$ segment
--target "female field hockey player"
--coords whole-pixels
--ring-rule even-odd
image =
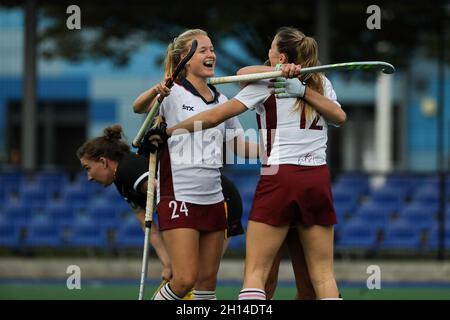
[[[331,185],[326,159],[327,126],[329,122],[339,126],[346,121],[346,115],[337,102],[335,93],[329,80],[321,74],[308,74],[296,79],[285,80],[277,84],[284,87],[272,90],[277,96],[268,91],[268,81],[261,81],[247,86],[229,101],[215,108],[198,114],[168,129],[167,134],[172,135],[178,129],[185,129],[195,131],[194,123],[201,120],[203,129],[213,127],[224,121],[248,110],[256,110],[259,124],[263,132],[262,140],[264,144],[265,154],[261,177],[257,187],[247,230],[245,271],[243,288],[239,296],[240,299],[266,299],[264,286],[276,254],[285,238],[291,223],[295,222],[298,235],[303,247],[311,281],[318,299],[339,299],[339,294],[334,275],[333,260],[333,225],[337,222],[332,200]],[[294,28],[284,27],[279,30],[273,40],[269,53],[270,67],[258,67],[259,71],[272,71],[281,64],[292,63],[305,67],[318,65],[318,50],[316,41]],[[290,78],[294,75],[294,71],[289,71]]]
[[[224,232],[227,226],[226,214],[220,179],[220,169],[222,165],[222,140],[232,141],[243,130],[237,118],[231,118],[208,131],[182,135],[169,139],[160,152],[160,161],[158,175],[157,209],[160,229],[172,264],[172,279],[156,294],[155,299],[174,300],[180,299],[194,287],[194,298],[215,299],[216,282],[224,241]],[[172,126],[194,115],[227,101],[226,97],[218,92],[213,86],[207,84],[207,79],[213,76],[216,60],[214,48],[206,32],[198,28],[182,33],[169,44],[165,59],[165,76],[169,77],[179,62],[187,53],[193,40],[197,40],[199,46],[170,90],[161,83],[156,85],[143,93],[137,98],[133,106],[134,112],[146,112],[158,94],[166,96],[160,107],[160,114],[168,125]],[[234,135],[225,135],[225,129],[233,129]]]
[[[126,200],[134,211],[139,222],[144,227],[147,188],[148,168],[148,159],[142,155],[132,153],[129,146],[123,139],[121,126],[116,125],[105,128],[103,136],[92,139],[83,144],[77,151],[77,155],[83,167],[86,171],[89,180],[107,186],[115,184],[119,192]],[[227,227],[226,238],[243,234],[243,227],[241,223],[242,211],[242,201],[239,192],[231,181],[222,174],[221,179],[222,190],[227,208]],[[170,281],[172,275],[171,263],[163,241],[155,223],[152,223],[150,240],[163,266],[162,277],[164,282]]]

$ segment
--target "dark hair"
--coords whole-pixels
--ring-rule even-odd
[[[80,159],[84,157],[91,160],[98,160],[103,157],[118,161],[126,154],[130,152],[130,148],[128,144],[122,139],[123,135],[123,128],[119,125],[113,125],[104,129],[103,136],[97,137],[87,141],[78,149],[76,153],[78,158]]]

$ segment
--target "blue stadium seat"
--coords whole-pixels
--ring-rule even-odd
[[[51,196],[47,189],[37,185],[33,184],[27,184],[22,187],[20,191],[19,198],[22,202],[32,207],[41,208],[45,207],[48,200],[50,200]]]
[[[21,244],[21,231],[19,227],[14,224],[10,222],[5,221],[1,221],[3,222],[0,222],[0,247],[12,248],[16,248],[20,246]]]
[[[118,191],[116,187],[113,185],[110,186],[104,189],[103,194],[103,198],[106,199],[111,202],[115,203],[122,202],[126,202],[123,197]]]
[[[392,174],[387,176],[385,181],[384,188],[396,189],[400,191],[404,196],[409,197],[416,187],[420,184],[421,178],[415,175],[401,174]]]
[[[439,229],[437,225],[435,225],[432,229],[429,234],[427,245],[427,248],[432,249],[437,249],[439,244]],[[448,249],[450,248],[450,225],[446,224],[444,233],[445,243],[445,248]]]
[[[10,201],[10,197],[8,192],[3,185],[0,180],[0,206],[1,206],[6,203]]]
[[[387,205],[383,203],[377,203],[371,202],[363,205],[356,211],[355,218],[359,218],[367,224],[371,225],[372,228],[376,228],[378,230],[383,230],[387,226],[389,222],[389,218],[392,211],[392,205]]]
[[[68,205],[64,202],[53,202],[48,204],[46,208],[46,214],[50,217],[51,221],[60,227],[68,227],[74,223],[76,214],[74,210]]]
[[[381,244],[380,248],[385,249],[421,249],[422,232],[416,228],[412,228],[410,224],[403,221],[400,221],[390,225],[386,230],[383,242]]]
[[[374,228],[373,225],[369,224],[364,220],[360,218],[353,218],[339,230],[339,239],[336,244],[337,249],[348,249],[352,248],[367,249],[372,249],[377,246],[378,234],[377,228]]]
[[[229,239],[228,247],[229,249],[233,249],[244,250],[245,248],[245,235],[237,235],[239,236],[234,236],[230,238]]]
[[[382,187],[372,192],[371,197],[372,201],[381,204],[386,205],[390,205],[394,206],[396,211],[401,207],[405,200],[406,196],[404,190],[398,188],[392,187]]]
[[[20,168],[15,168],[7,169],[3,166],[2,169],[0,173],[0,185],[2,185],[5,191],[9,194],[13,193],[17,194],[20,190],[21,186],[27,182],[25,174],[24,174]]]
[[[74,247],[81,247],[104,248],[108,248],[108,241],[106,229],[101,226],[90,223],[84,223],[76,223],[70,230],[69,235],[67,241],[68,245]]]
[[[369,179],[367,175],[359,174],[343,174],[338,177],[333,184],[333,188],[340,189],[354,190],[359,196],[368,194],[370,190]]]
[[[58,225],[51,223],[37,223],[31,223],[28,229],[27,235],[26,239],[25,244],[30,247],[58,247],[62,245],[62,231]]]
[[[59,196],[62,190],[64,189],[65,185],[71,183],[67,172],[60,168],[46,168],[38,173],[35,177],[35,181],[34,184],[40,188],[44,189],[48,193],[53,197]]]
[[[95,221],[96,225],[101,225],[105,227],[112,227],[117,226],[120,222],[118,212],[114,203],[103,201],[99,202],[92,202],[87,210],[86,214]]]
[[[348,216],[353,214],[357,206],[358,200],[358,196],[356,193],[346,190],[342,190],[338,189],[338,190],[333,191],[333,200],[336,213],[338,219],[343,219],[346,215]]]
[[[133,247],[143,247],[144,243],[145,234],[144,234],[143,230],[137,220],[131,220],[126,223],[122,224],[117,230],[115,242],[115,245],[120,248]]]
[[[6,220],[12,223],[16,226],[21,227],[25,227],[30,221],[33,213],[31,207],[26,205],[26,204],[21,202],[15,203],[10,202],[3,207],[3,214]]]
[[[420,203],[427,206],[434,206],[439,203],[439,189],[437,186],[425,185],[426,186],[419,187],[413,195],[413,201],[416,202]]]
[[[86,203],[86,204],[90,201],[91,195],[89,191],[83,185],[73,184],[74,183],[66,185],[63,191],[62,197],[64,201],[74,203]]]
[[[435,219],[437,212],[419,204],[413,204],[405,207],[401,210],[400,216],[400,220],[408,224],[413,228],[417,229],[421,231],[430,230],[435,223]]]
[[[130,206],[126,201],[122,199],[122,201],[116,202],[115,205],[116,213],[118,218],[122,219],[122,218],[127,216],[131,214],[132,215],[134,215],[132,210]]]
[[[336,202],[335,201],[334,205],[336,216],[339,222],[343,221],[344,219],[353,215],[355,211],[356,205],[356,203]]]

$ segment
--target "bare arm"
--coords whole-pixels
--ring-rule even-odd
[[[304,98],[310,105],[326,119],[331,122],[335,123],[339,125],[343,124],[346,120],[346,113],[336,103],[308,87],[307,87]]]
[[[237,75],[242,75],[256,73],[268,72],[275,71],[275,67],[271,66],[259,65],[256,65],[252,66],[247,66],[242,68],[237,71]],[[301,68],[300,65],[290,64],[282,64],[280,69],[283,73],[283,76],[287,78],[291,78],[299,76]],[[241,82],[243,83],[240,83],[241,89],[243,86],[244,88],[247,83],[245,82]]]
[[[170,89],[165,86],[166,79],[147,90],[140,94],[136,99],[133,104],[133,111],[136,113],[140,113],[149,112],[151,107],[154,102],[156,97],[160,94],[166,96],[170,94]]]
[[[192,132],[202,130],[214,127],[221,123],[230,118],[238,115],[248,110],[247,107],[238,100],[233,98],[224,103],[206,111],[197,114],[183,121],[172,127],[167,129],[167,134],[170,136],[176,134],[182,134],[187,132],[185,131]],[[201,129],[198,125],[195,125],[195,122],[201,122]],[[183,129],[185,130],[178,130]]]
[[[242,68],[238,70],[236,74],[238,75],[242,75],[254,73],[259,73],[266,72],[275,71],[275,68],[270,66],[259,65],[256,65],[252,66],[247,66]]]
[[[154,223],[152,223],[150,236],[150,240],[152,245],[156,252],[163,267],[162,276],[163,280],[170,280],[172,275],[171,263],[169,255],[166,248],[161,234],[158,229],[158,226]]]

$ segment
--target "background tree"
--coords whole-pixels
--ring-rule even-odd
[[[271,37],[279,26],[296,26],[309,35],[314,35],[315,29],[317,1],[308,0],[262,1],[242,1],[230,0],[219,3],[208,1],[185,1],[175,0],[150,4],[146,1],[138,0],[98,2],[86,1],[77,1],[82,13],[82,30],[78,32],[67,32],[66,23],[66,7],[73,3],[69,1],[44,1],[38,1],[40,21],[44,21],[39,32],[40,45],[39,52],[48,59],[58,57],[74,61],[86,59],[110,59],[116,66],[123,66],[127,64],[132,53],[151,41],[159,41],[164,44],[184,29],[196,27],[203,28],[209,32],[220,58],[221,68],[230,73],[249,62],[240,52],[231,52],[224,47],[227,39],[234,38],[256,61],[264,61],[267,57],[267,52]],[[386,60],[401,68],[407,67],[411,57],[418,48],[424,48],[428,55],[434,57],[438,56],[439,35],[442,31],[442,21],[450,17],[450,0],[441,0],[424,2],[417,0],[402,1],[380,0],[376,3],[382,10],[381,30],[369,30],[366,26],[366,21],[369,16],[365,9],[374,2],[366,0],[359,1],[341,0],[329,2],[330,62],[339,62],[355,60]],[[5,0],[4,6],[20,6],[23,1]],[[450,35],[448,31],[445,42],[447,53],[450,48]],[[450,62],[448,54],[445,61]]]

